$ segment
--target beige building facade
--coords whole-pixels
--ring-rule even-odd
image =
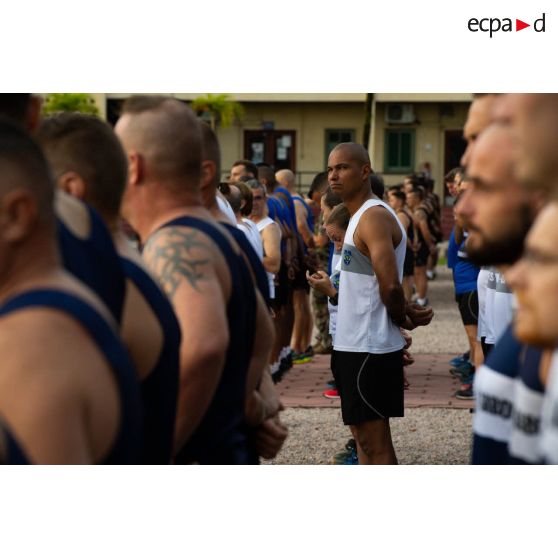
[[[277,168],[290,168],[296,172],[298,184],[303,191],[307,190],[315,174],[326,169],[328,153],[335,144],[344,141],[363,142],[367,94],[239,94],[230,95],[244,106],[244,118],[228,128],[218,130],[222,153],[223,180],[235,160],[245,158],[258,162],[267,162]],[[369,140],[369,150],[374,170],[382,174],[387,185],[399,183],[407,174],[429,168],[438,194],[443,195],[443,177],[447,170],[457,165],[463,149],[462,131],[472,94],[387,94],[375,93],[372,100],[372,117]],[[105,118],[113,121],[120,103],[130,94],[95,94],[95,98]],[[192,101],[198,94],[172,94],[181,100]]]

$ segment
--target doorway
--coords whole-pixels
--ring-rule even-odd
[[[256,164],[261,163],[265,163],[272,166],[274,170],[289,169],[296,173],[296,131],[268,130],[246,130],[244,133],[244,157]]]

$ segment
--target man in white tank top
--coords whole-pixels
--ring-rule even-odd
[[[259,184],[259,187],[253,187],[253,206],[251,219],[256,225],[261,237],[264,251],[263,264],[268,276],[271,301],[275,298],[275,289],[274,282],[275,276],[279,271],[281,260],[281,253],[280,249],[281,237],[281,231],[276,222],[267,215],[266,193],[264,185]]]
[[[333,149],[328,160],[328,180],[332,190],[340,196],[352,215],[345,238],[340,265],[341,269],[337,324],[332,361],[332,368],[341,398],[343,422],[350,426],[356,441],[360,464],[396,464],[397,460],[391,438],[389,417],[403,416],[403,349],[406,344],[399,327],[413,328],[416,324],[406,314],[406,304],[402,287],[403,269],[406,250],[406,234],[392,209],[372,193],[369,178],[372,172],[367,151],[360,144],[344,143]]]

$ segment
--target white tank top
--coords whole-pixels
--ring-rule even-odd
[[[363,214],[371,207],[382,206],[391,214],[401,230],[402,238],[395,250],[399,282],[402,282],[406,247],[406,234],[394,211],[385,203],[377,199],[372,199],[366,201],[352,217],[346,233],[340,263],[341,273],[339,281],[339,291],[337,323],[334,346],[335,350],[341,351],[383,354],[398,351],[406,345],[397,325],[393,322],[380,298],[379,285],[373,269],[373,262],[355,248],[354,233]]]
[[[270,299],[275,299],[275,286],[274,281],[275,275],[272,273],[266,271],[268,278],[270,295]],[[257,228],[260,233],[268,226],[275,223],[275,221],[269,217],[266,217],[260,221],[256,224]]]
[[[216,201],[219,208],[221,212],[225,214],[231,222],[231,224],[237,225],[236,218],[233,210],[228,201],[223,199],[218,195],[216,195]]]
[[[502,274],[495,268],[489,268],[486,293],[485,296],[485,309],[484,330],[487,344],[495,344],[511,322],[513,317],[513,295],[508,287]]]
[[[238,223],[238,227],[244,231],[257,254],[261,262],[264,256],[262,240],[258,229],[255,223],[249,219],[243,217],[242,221],[242,225]]]

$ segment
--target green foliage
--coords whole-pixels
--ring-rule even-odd
[[[46,99],[43,105],[43,114],[47,115],[58,112],[78,112],[95,115],[99,115],[99,110],[94,100],[90,95],[83,93],[56,93],[47,95]]]
[[[204,120],[208,121],[214,131],[218,125],[224,128],[229,127],[233,122],[235,118],[242,119],[244,115],[244,110],[241,104],[235,101],[227,94],[206,94],[208,95],[198,97],[192,101],[192,109]]]

